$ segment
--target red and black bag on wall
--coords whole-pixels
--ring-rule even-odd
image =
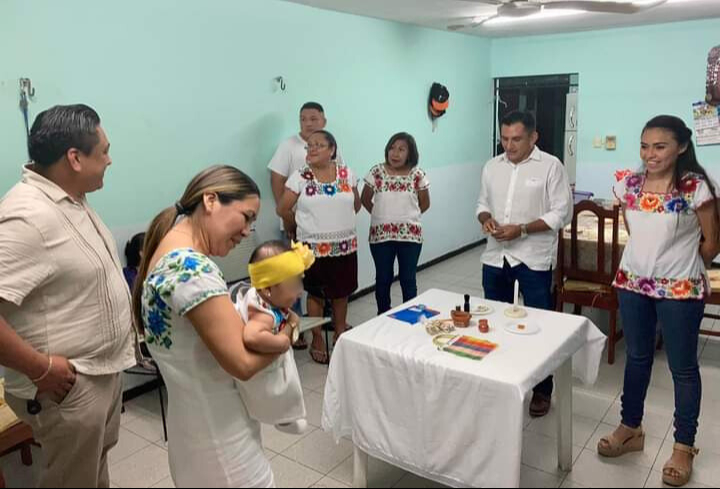
[[[449,97],[450,95],[448,89],[440,83],[433,83],[430,92],[428,106],[429,117],[434,120],[445,115],[446,112],[449,106]]]

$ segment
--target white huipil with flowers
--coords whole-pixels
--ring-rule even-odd
[[[701,300],[710,294],[706,270],[700,251],[702,233],[696,210],[713,199],[708,183],[703,176],[693,173],[686,174],[679,183],[676,190],[666,193],[644,192],[645,173],[633,173],[622,179],[614,188],[615,197],[624,205],[627,225],[630,232],[630,238],[625,250],[613,285],[618,288],[658,299],[689,300]]]
[[[292,174],[285,186],[299,196],[296,206],[297,240],[309,245],[316,257],[335,257],[349,255],[357,251],[355,199],[354,189],[357,185],[356,177],[348,167],[338,164],[335,181],[328,183],[319,182],[309,165]]]
[[[411,170],[408,175],[389,175],[383,163],[372,168],[366,177],[364,182],[374,191],[374,201],[372,214],[369,240],[371,244],[379,243],[387,241],[398,241],[422,243],[423,237],[421,219],[422,212],[419,203],[419,192],[428,189],[430,184],[424,171],[416,167]]]

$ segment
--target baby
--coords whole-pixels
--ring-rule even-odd
[[[263,423],[275,425],[278,430],[293,434],[302,434],[307,428],[306,413],[300,379],[291,346],[299,337],[299,317],[290,309],[303,292],[302,276],[314,261],[313,252],[306,246],[294,243],[290,245],[281,241],[270,241],[260,245],[251,256],[249,268],[251,287],[240,290],[235,305],[245,322],[244,341],[248,350],[263,354],[282,354],[276,361],[248,381],[234,381],[247,407],[250,416]]]

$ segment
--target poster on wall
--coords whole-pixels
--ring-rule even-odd
[[[698,102],[693,104],[693,115],[695,131],[697,139],[697,145],[699,146],[720,144],[720,106],[716,107],[703,102]]]

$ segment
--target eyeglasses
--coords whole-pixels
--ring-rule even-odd
[[[313,149],[328,149],[329,147],[329,145],[325,144],[317,144],[315,145],[306,145],[305,147],[306,151]]]

